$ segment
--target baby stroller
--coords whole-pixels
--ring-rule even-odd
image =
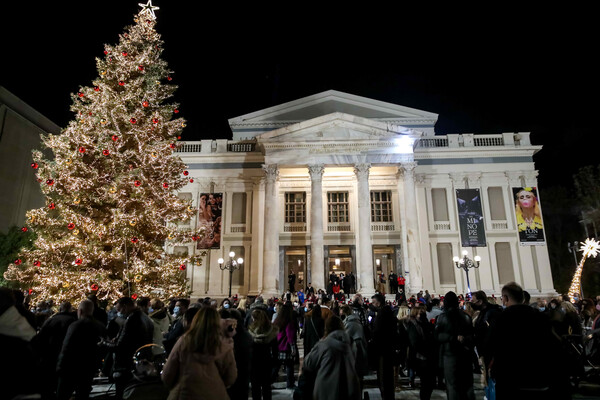
[[[583,355],[585,372],[582,380],[595,383],[600,383],[600,329],[596,329],[587,332],[583,338]]]
[[[164,347],[154,344],[148,344],[137,349],[134,355],[134,362],[133,379],[124,390],[123,399],[135,400],[139,399],[150,400],[163,400],[167,399],[169,392],[162,382],[161,377],[162,370],[166,362],[166,353]]]

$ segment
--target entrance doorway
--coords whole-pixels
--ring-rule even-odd
[[[327,265],[328,267],[326,279],[326,283],[329,290],[330,281],[337,279],[340,285],[340,289],[346,293],[350,293],[350,288],[344,288],[341,279],[353,272],[353,259],[350,246],[329,246],[328,251],[328,260]]]
[[[293,293],[297,291],[301,288],[304,289],[306,286],[306,247],[287,247],[285,251],[284,261],[285,267],[285,273],[284,277],[286,282],[284,290],[293,289]],[[294,287],[290,289],[290,279],[293,272],[294,278]]]
[[[373,262],[375,283],[375,287],[382,293],[389,293],[391,292],[389,284],[389,275],[391,271],[396,272],[394,246],[373,246]],[[386,282],[383,288],[380,282],[380,277],[383,272]]]

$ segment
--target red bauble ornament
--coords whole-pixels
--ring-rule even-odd
[[[69,223],[67,226],[68,229],[71,230],[75,228],[75,224],[73,223]]]
[[[107,55],[108,53],[108,51],[104,50],[104,54]]]
[[[83,260],[78,258],[78,259],[75,260],[75,264],[77,265],[81,265],[83,261]]]
[[[169,75],[167,78],[168,81],[171,81],[172,79],[171,75],[170,77]]]
[[[79,152],[81,153],[85,153],[86,150],[83,146],[79,148]]]
[[[139,71],[143,71],[144,70],[144,66],[143,65],[139,65],[138,68]]]
[[[137,180],[135,181],[134,182],[134,186],[139,187],[141,184],[142,183],[138,180]]]
[[[81,98],[84,97],[84,93],[80,92],[78,92],[78,96]]]
[[[139,296],[135,293],[131,295],[131,298],[134,300],[136,300],[138,297]]]
[[[147,101],[145,101],[142,103],[143,107],[148,107],[149,106],[149,102]]]
[[[22,260],[20,259],[16,259],[14,262],[15,265],[20,265],[22,262]]]
[[[175,109],[172,111],[176,114],[179,113],[179,109]]]
[[[133,237],[132,239],[131,237],[131,241],[132,243],[136,243],[138,242],[138,238],[137,237]]]
[[[163,185],[164,188],[168,188],[169,186],[170,185],[166,182],[164,182]]]
[[[33,293],[33,289],[29,289],[28,292],[29,296],[30,295]]]
[[[36,260],[36,262],[35,260],[33,264],[36,268],[37,267],[41,266],[41,262]]]
[[[186,176],[190,175],[189,174],[189,171],[185,170],[187,171],[183,171],[183,175]]]
[[[180,140],[181,138],[181,136],[177,136],[177,139]]]
[[[189,182],[192,183],[194,182],[194,179],[190,179]]]
[[[34,169],[38,169],[39,166],[38,163],[34,163],[36,162],[32,163],[31,162],[31,167]]]
[[[100,91],[100,88],[97,86],[95,86],[94,89],[94,91],[98,91],[96,92]]]
[[[28,228],[24,226],[24,227],[21,228],[22,233],[23,232],[27,232],[28,230]]]
[[[192,240],[195,241],[196,241],[200,238],[198,236],[194,235],[193,237],[192,235]]]
[[[55,209],[55,203],[50,203],[48,206],[49,209]]]
[[[154,124],[158,124],[159,120],[157,118],[153,118],[152,121]]]
[[[97,284],[92,284],[90,287],[91,290],[93,291],[97,291],[99,288]]]
[[[118,140],[118,136],[116,135],[112,135],[111,138],[113,141],[117,141]]]
[[[110,153],[108,152],[110,151],[106,149],[102,151],[102,153],[104,156],[108,156]]]
[[[125,84],[125,82],[123,81],[119,81],[118,84],[120,86],[124,86]]]
[[[179,268],[181,269],[179,270],[183,270],[182,271],[186,269],[186,265],[185,264],[181,264]]]
[[[129,54],[126,52],[122,52],[123,57],[124,56],[127,56]]]
[[[171,143],[170,146],[170,148],[175,149],[176,147],[177,146],[173,143]]]
[[[136,118],[131,118],[130,121],[133,125],[134,124],[137,122]]]
[[[54,180],[52,179],[47,179],[46,184],[50,186],[54,184]]]

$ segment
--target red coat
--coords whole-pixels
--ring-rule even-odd
[[[398,285],[405,285],[405,278],[401,276],[399,276],[397,280],[398,281]]]

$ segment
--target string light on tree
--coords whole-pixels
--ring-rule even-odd
[[[583,252],[581,260],[578,265],[573,278],[568,294],[570,298],[571,302],[575,303],[575,297],[579,296],[581,289],[581,278],[582,274],[583,266],[585,262],[588,257],[596,257],[600,249],[600,243],[593,239],[588,239],[584,242],[582,242],[579,251]]]
[[[41,142],[49,151],[34,150],[31,166],[46,198],[46,206],[27,211],[28,229],[37,234],[33,249],[23,249],[9,266],[3,277],[44,300],[80,302],[94,288],[99,300],[115,299],[125,296],[151,296],[157,292],[166,298],[190,295],[186,274],[173,266],[200,265],[200,257],[171,254],[168,250],[172,246],[190,244],[192,235],[201,238],[203,231],[185,231],[178,229],[177,222],[195,216],[190,200],[181,199],[175,194],[188,183],[189,177],[181,173],[187,168],[174,151],[177,147],[173,139],[180,136],[185,122],[176,111],[181,107],[172,100],[176,87],[171,82],[172,71],[161,57],[163,42],[155,29],[157,8],[148,0],[134,18],[135,23],[127,28],[116,45],[105,45],[103,55],[96,60],[98,74],[88,87],[82,86],[71,97],[74,117],[60,135],[44,135]]]

